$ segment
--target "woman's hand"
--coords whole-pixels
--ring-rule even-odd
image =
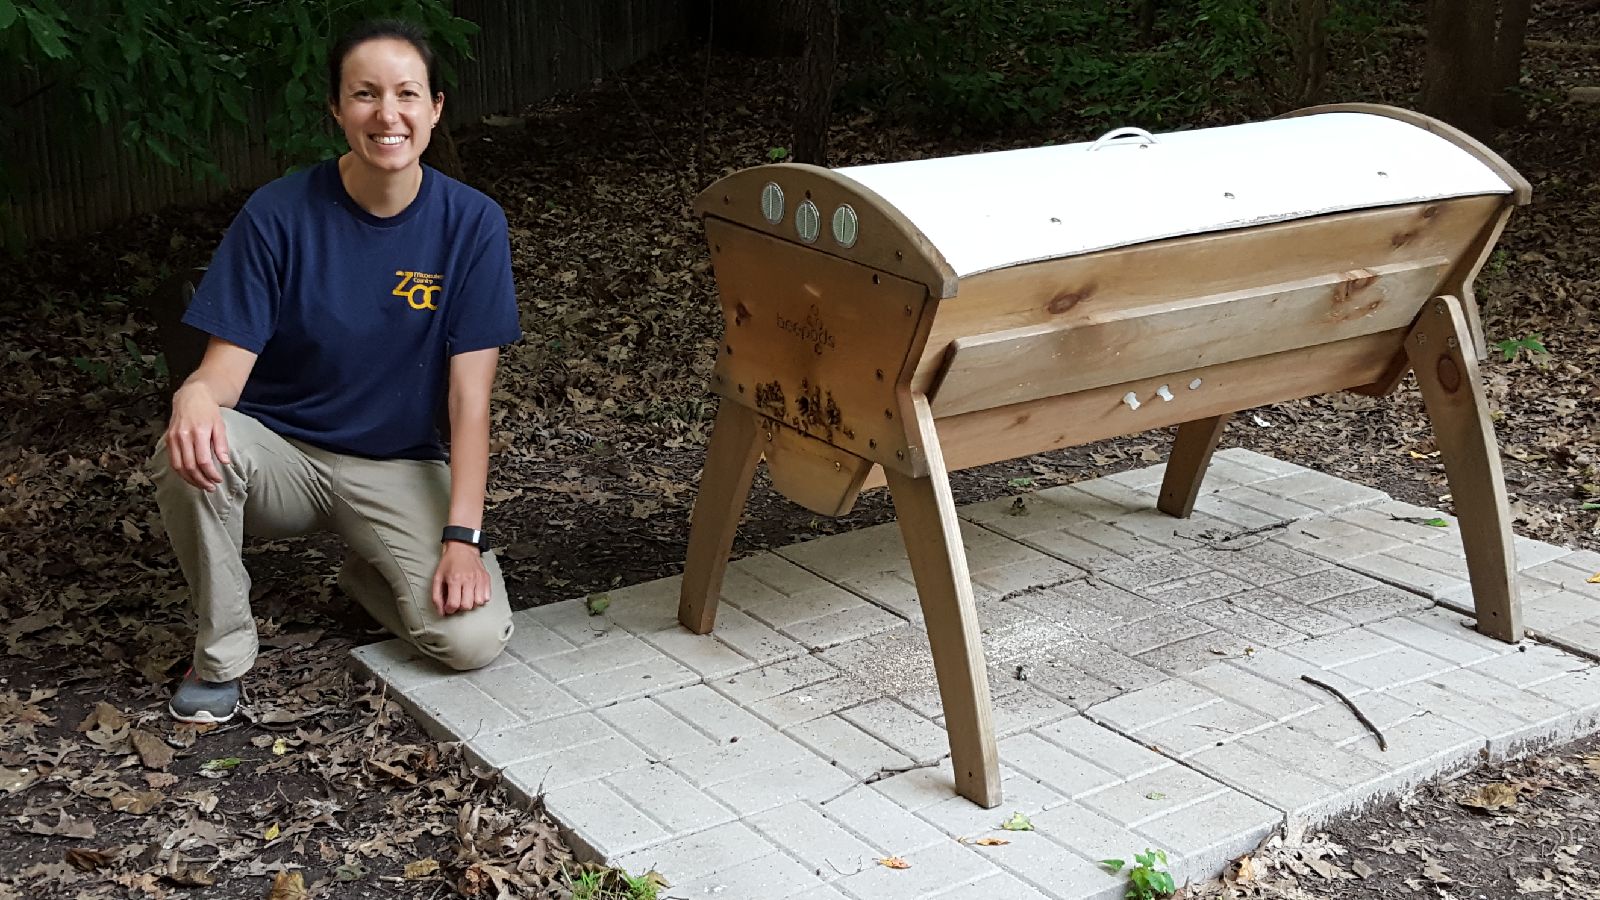
[[[232,461],[221,410],[235,406],[256,360],[255,353],[213,335],[198,368],[173,395],[172,414],[165,436],[171,467],[187,482],[205,491],[212,491],[224,480],[217,464],[228,465]]]
[[[192,380],[180,388],[173,397],[171,418],[165,436],[171,467],[187,482],[205,491],[214,491],[223,479],[217,464],[229,465],[231,459],[220,405],[204,380]]]
[[[432,581],[432,599],[438,614],[445,616],[486,605],[490,602],[491,584],[489,575],[482,562],[479,548],[457,541],[445,541],[443,545],[443,553]]]

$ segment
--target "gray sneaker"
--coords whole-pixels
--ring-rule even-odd
[[[229,721],[238,711],[241,694],[239,678],[219,683],[200,680],[191,669],[185,676],[169,702],[169,713],[176,721],[203,724],[215,724]]]

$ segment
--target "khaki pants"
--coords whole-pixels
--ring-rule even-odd
[[[284,438],[247,415],[225,408],[223,414],[232,463],[218,466],[224,481],[211,493],[193,487],[172,471],[164,442],[158,446],[151,465],[164,524],[190,589],[198,621],[193,667],[198,678],[221,682],[242,676],[255,662],[259,644],[249,601],[251,583],[241,558],[244,535],[279,538],[326,530],[340,534],[348,550],[338,581],[375,619],[431,657],[457,670],[477,669],[494,659],[512,635],[510,610],[499,566],[492,554],[483,556],[493,591],[488,605],[440,617],[431,601],[431,581],[442,551],[439,537],[448,514],[450,469],[443,461],[375,460],[338,454]]]

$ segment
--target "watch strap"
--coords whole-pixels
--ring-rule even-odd
[[[458,542],[468,544],[476,547],[482,552],[488,551],[489,547],[488,541],[482,530],[453,525],[448,525],[444,527],[441,540],[445,542]]]

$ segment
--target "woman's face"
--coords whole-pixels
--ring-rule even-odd
[[[353,47],[343,61],[340,95],[331,112],[343,130],[349,146],[359,161],[380,172],[401,172],[417,164],[428,144],[433,126],[438,122],[443,107],[443,94],[430,98],[426,63],[411,44],[398,38],[376,38]]]

